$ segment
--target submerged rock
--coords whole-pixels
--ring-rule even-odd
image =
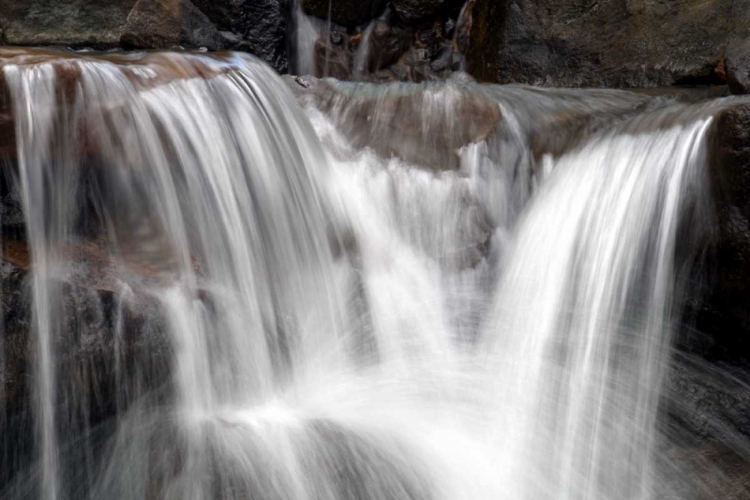
[[[221,48],[222,42],[219,33],[209,19],[196,7],[188,0],[139,0],[128,16],[121,39],[122,45],[138,48],[169,48],[181,45],[192,47],[204,47],[210,50],[216,50]]]

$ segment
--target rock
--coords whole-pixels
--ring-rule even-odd
[[[349,80],[351,76],[352,64],[352,55],[348,48],[348,44],[343,41],[348,39],[345,37],[339,39],[340,45],[335,45],[329,41],[320,39],[315,43],[314,56],[316,67],[316,74],[326,77],[330,77],[342,80]],[[335,32],[331,32],[332,38],[338,39],[334,34]]]
[[[750,37],[743,42],[733,43],[728,46],[726,53],[726,65],[727,81],[731,91],[735,94],[750,94]]]
[[[99,48],[105,48],[119,45],[121,35],[129,14],[137,0],[36,0],[30,1],[0,0],[0,27],[2,27],[4,43],[15,45],[67,45],[78,46],[83,45]]]
[[[219,34],[221,36],[224,48],[228,48],[232,49],[238,46],[242,41],[240,37],[236,34],[230,31],[220,31]]]
[[[725,110],[716,118],[713,131],[715,136],[710,159],[709,177],[714,221],[709,222],[714,229],[706,255],[698,264],[688,287],[688,305],[684,322],[689,326],[680,341],[684,349],[708,359],[727,361],[750,360],[750,310],[747,305],[750,300],[750,199],[747,195],[750,190],[750,101],[734,105]]]
[[[671,364],[665,383],[665,393],[668,403],[666,408],[673,423],[685,439],[696,445],[711,440],[723,440],[727,442],[735,442],[739,437],[750,438],[750,388],[747,367],[706,363],[696,359],[679,359]]]
[[[55,376],[58,428],[66,431],[59,434],[63,450],[69,442],[79,444],[92,429],[99,428],[114,417],[125,413],[132,404],[150,394],[162,400],[168,397],[172,349],[163,314],[154,298],[136,292],[121,294],[101,287],[95,282],[52,281],[49,286],[59,291],[61,323],[52,340],[55,357]],[[0,338],[3,355],[0,359],[0,434],[14,438],[6,443],[11,448],[0,457],[0,491],[7,491],[15,476],[34,461],[33,444],[35,429],[33,417],[34,400],[32,396],[35,336],[31,336],[32,320],[28,250],[22,241],[8,241],[4,233],[0,278],[3,286],[0,304],[4,325]]]
[[[392,4],[393,8],[401,19],[408,23],[413,23],[429,17],[435,14],[445,6],[447,0],[392,0]]]
[[[371,74],[394,63],[407,51],[411,43],[411,37],[409,31],[401,27],[395,26],[384,20],[377,20],[374,25],[370,34],[367,68]]]
[[[229,47],[235,50],[240,50],[252,53],[266,62],[282,73],[288,71],[287,28],[287,20],[290,8],[288,0],[193,0],[194,4],[222,31],[231,32],[241,39],[241,42]]]
[[[205,47],[212,51],[222,48],[222,40],[216,28],[202,12],[188,0],[139,0],[132,10],[129,15],[121,37],[121,42],[124,46],[139,48],[168,48],[179,46],[194,48]]]
[[[382,14],[387,4],[387,0],[362,0],[357,2],[350,0],[301,0],[304,11],[309,14],[322,19],[328,19],[330,14],[330,20],[337,24],[348,27],[355,27],[366,23],[371,20],[376,18]]]
[[[469,72],[479,80],[506,83],[512,82],[565,87],[644,87],[676,84],[719,83],[721,79],[721,62],[726,45],[732,40],[750,38],[750,11],[745,0],[698,0],[649,2],[641,0],[624,2],[617,0],[584,1],[576,0],[510,0],[503,2],[492,0],[476,0],[473,10],[470,49],[467,53]]]
[[[495,130],[502,117],[497,103],[481,92],[472,92],[456,83],[438,91],[430,86],[381,86],[369,84],[345,85],[330,81],[322,81],[315,89],[315,102],[322,111],[329,113],[339,129],[350,141],[355,148],[368,147],[385,158],[396,156],[407,162],[438,170],[454,169],[458,167],[457,150],[465,145],[484,140]],[[425,115],[423,109],[428,106],[435,111]]]

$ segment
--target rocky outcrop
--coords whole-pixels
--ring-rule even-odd
[[[473,7],[470,49],[467,53],[470,73],[482,81],[510,82],[563,87],[643,87],[689,83],[705,83],[720,82],[724,75],[722,60],[725,48],[732,39],[750,37],[750,10],[744,0],[671,0],[659,2],[605,0],[593,1],[563,0],[509,0],[503,3],[492,0],[477,0]]]
[[[210,50],[216,50],[222,47],[222,40],[216,28],[205,15],[188,0],[139,0],[129,14],[121,38],[121,42],[125,47],[144,48],[171,48],[182,45],[193,47],[204,47]]]
[[[104,3],[97,0],[34,0],[26,2],[11,0],[0,0],[0,44],[37,46],[42,45],[60,45],[74,48],[101,49],[118,48],[167,49],[179,47],[190,50],[205,48],[209,50],[228,49],[252,53],[269,63],[279,72],[287,71],[288,62],[286,33],[289,6],[286,0],[119,0]]]
[[[137,0],[33,0],[29,1],[7,0],[0,0],[0,29],[3,34],[0,38],[0,42],[16,45],[66,45],[105,48],[119,45],[121,35],[129,14]]]
[[[290,7],[288,0],[194,0],[194,4],[215,24],[218,29],[229,36],[225,37],[225,49],[249,52],[256,55],[268,63],[280,72],[286,72],[288,67],[287,30]]]
[[[388,0],[364,0],[356,2],[349,0],[299,0],[305,12],[322,19],[329,19],[334,23],[347,27],[356,27],[376,18],[383,13]]]
[[[731,43],[728,47],[726,53],[726,70],[728,85],[732,92],[736,94],[750,94],[750,37],[742,42]]]

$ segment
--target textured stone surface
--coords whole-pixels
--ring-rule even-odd
[[[408,22],[413,22],[421,20],[433,15],[446,6],[447,0],[393,0],[392,3],[394,9],[402,20]]]
[[[12,45],[82,45],[98,47],[115,46],[119,44],[121,34],[129,13],[137,0],[35,0],[31,1],[0,0],[0,26],[3,36],[0,40]]]
[[[382,14],[388,1],[386,0],[363,0],[359,1],[345,0],[301,0],[303,8],[309,14],[324,19],[329,19],[329,13],[331,21],[342,26],[353,27],[363,24],[377,17]]]
[[[732,92],[736,94],[750,94],[750,37],[742,41],[729,44],[726,53],[726,70],[728,83]]]
[[[188,0],[139,0],[128,16],[121,39],[122,45],[138,48],[169,48],[182,45],[190,47],[204,47],[210,50],[216,50],[222,47],[222,40],[216,28],[202,12]]]
[[[657,2],[642,0],[510,0],[503,2],[492,0],[476,0],[473,9],[470,49],[467,53],[470,73],[483,81],[514,82],[554,86],[637,87],[690,83],[718,82],[722,77],[722,56],[729,41],[750,36],[750,10],[746,0],[668,0]]]
[[[249,52],[259,57],[281,72],[285,72],[288,67],[287,34],[287,24],[290,12],[290,6],[288,0],[194,0],[194,4],[216,25],[219,30],[234,33],[240,40],[236,43],[229,43],[226,48]]]

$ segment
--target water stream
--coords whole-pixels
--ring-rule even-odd
[[[675,439],[663,429],[663,385],[671,360],[671,338],[680,307],[679,271],[688,265],[679,232],[689,215],[699,235],[708,216],[705,183],[709,131],[721,103],[690,105],[625,92],[554,90],[479,85],[462,76],[444,83],[375,85],[323,82],[304,109],[280,77],[259,61],[245,55],[136,54],[70,57],[52,53],[20,51],[6,54],[2,74],[10,95],[16,154],[6,162],[22,204],[25,231],[2,248],[26,248],[32,264],[28,268],[30,368],[26,417],[32,434],[28,447],[5,420],[2,498],[86,499],[594,499],[722,498],[720,492],[672,492],[674,469],[663,466],[663,452]]]

